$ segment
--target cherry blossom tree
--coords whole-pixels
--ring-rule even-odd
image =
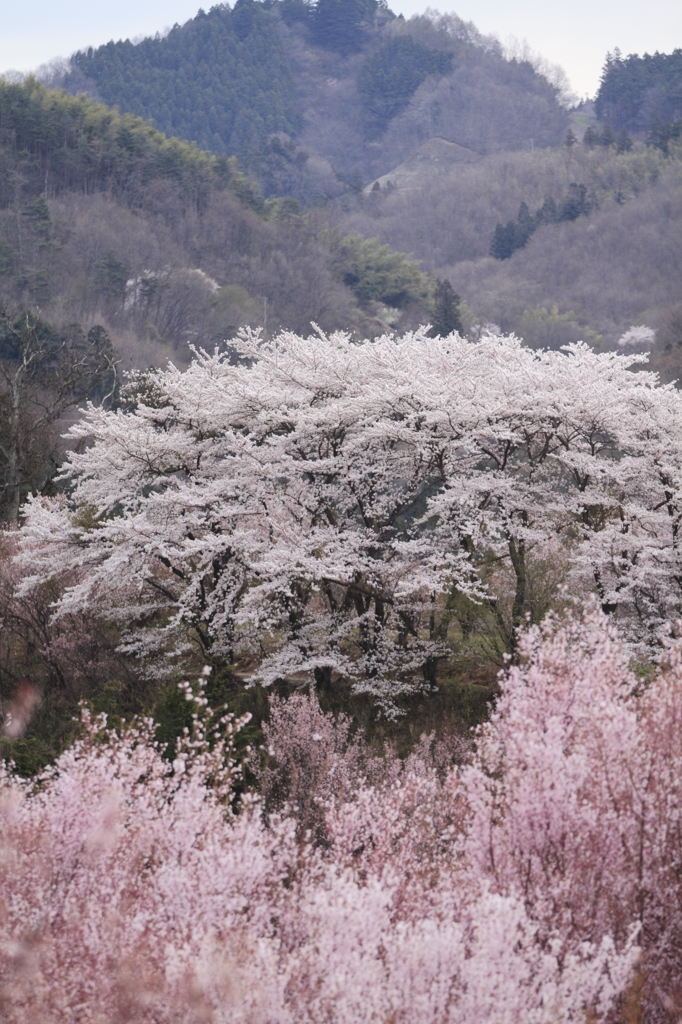
[[[560,352],[527,350],[518,339],[485,334],[475,344],[456,336],[432,339],[418,333],[357,344],[345,335],[280,336],[268,343],[249,333],[240,340],[241,361],[200,351],[185,373],[172,367],[129,383],[127,406],[114,412],[92,406],[69,433],[74,445],[91,439],[90,447],[70,453],[63,475],[72,486],[67,500],[31,502],[22,532],[33,581],[76,569],[79,580],[67,587],[54,613],[96,608],[128,629],[125,643],[162,675],[171,659],[195,646],[205,659],[257,663],[254,676],[265,683],[304,672],[322,689],[340,675],[395,714],[395,696],[434,683],[437,660],[447,655],[448,618],[443,594],[457,593],[489,607],[511,652],[531,609],[528,578],[533,559],[558,548],[569,564],[569,593],[595,592],[632,642],[655,645],[682,603],[679,549],[682,396],[639,367],[646,356],[594,352],[580,343]],[[504,617],[499,594],[484,578],[490,564],[505,566],[512,582],[509,615]]]
[[[523,641],[525,668],[513,667],[502,683],[502,692],[489,723],[481,729],[475,758],[462,777],[471,814],[465,855],[473,871],[490,880],[496,892],[519,894],[530,917],[546,932],[598,943],[608,934],[617,944],[625,941],[635,923],[641,954],[639,968],[644,998],[642,1021],[672,1021],[682,1007],[679,968],[682,945],[682,861],[679,775],[682,768],[681,722],[682,650],[677,640],[662,654],[655,676],[646,682],[630,671],[628,653],[611,622],[597,609],[588,610],[559,627],[550,623],[527,634]]]

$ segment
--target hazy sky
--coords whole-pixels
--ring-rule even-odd
[[[459,0],[455,3],[432,3],[441,10],[455,11],[462,18],[473,21],[482,32],[496,34],[504,44],[512,36],[564,68],[575,91],[581,96],[595,94],[606,51],[619,47],[623,53],[668,52],[682,46],[682,1],[676,0],[573,0],[557,5],[537,0]],[[114,39],[146,35],[194,16],[200,4],[195,0],[61,0],[0,0],[0,72],[11,69],[29,70],[57,56],[68,56],[78,48]],[[391,9],[406,16],[424,11],[429,0],[388,0]]]

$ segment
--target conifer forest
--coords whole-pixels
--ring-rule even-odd
[[[144,38],[97,42],[34,70],[0,75],[0,1018],[11,1024],[678,1024],[682,1009],[682,52],[605,55],[598,93],[579,102],[560,68],[449,13],[395,14],[384,0],[235,0]]]

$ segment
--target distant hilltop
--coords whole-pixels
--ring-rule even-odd
[[[324,201],[348,184],[367,183],[383,176],[434,137],[478,155],[527,148],[532,137],[538,147],[560,144],[569,122],[565,89],[527,61],[507,58],[500,43],[454,15],[424,14],[405,21],[379,0],[276,0],[266,3],[238,0],[233,8],[221,4],[160,36],[136,42],[120,41],[78,52],[45,84],[62,87],[72,94],[86,92],[92,98],[152,121],[161,132],[191,141],[219,155],[235,155],[258,179],[265,195],[287,194],[305,203]]]

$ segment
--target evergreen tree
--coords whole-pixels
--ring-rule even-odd
[[[125,294],[126,282],[128,278],[128,271],[124,264],[116,258],[110,250],[103,258],[94,264],[94,279],[104,293],[112,299],[122,300]]]
[[[647,134],[646,142],[648,146],[652,146],[659,149],[666,155],[669,153],[669,143],[682,137],[682,118],[674,123],[663,122],[660,118],[656,118]]]
[[[596,113],[600,120],[610,122],[617,131],[624,128],[642,134],[650,130],[655,120],[671,123],[682,117],[682,49],[678,48],[670,54],[633,55],[623,59],[618,51],[607,55],[595,104]]]
[[[516,248],[516,225],[514,221],[510,221],[505,225],[497,223],[490,249],[490,255],[496,259],[503,260],[510,258]]]
[[[586,186],[582,184],[572,183],[569,187],[569,193],[559,209],[558,219],[561,221],[572,221],[581,216],[589,214],[592,208],[593,204],[588,196]]]
[[[540,208],[532,216],[526,202],[521,202],[517,221],[510,221],[505,225],[498,223],[495,230],[490,249],[490,255],[499,260],[508,259],[518,249],[524,247],[537,228],[544,224],[551,224],[563,221],[572,221],[589,214],[594,207],[594,199],[589,196],[585,185],[572,183],[564,200],[558,205],[553,197],[547,197]]]
[[[361,48],[364,26],[372,20],[378,6],[377,0],[318,0],[313,12],[312,23],[314,38],[319,45],[343,54],[355,52]]]
[[[605,147],[609,147],[616,144],[616,137],[613,128],[610,124],[606,124],[602,131],[600,139],[600,144]]]
[[[633,146],[633,142],[631,137],[624,127],[619,133],[616,144],[618,153],[621,154],[631,151]]]
[[[460,308],[461,297],[455,293],[449,280],[437,280],[434,294],[433,321],[429,334],[430,337],[445,337],[454,332],[463,333]]]
[[[433,50],[421,45],[407,35],[391,39],[381,47],[379,51],[368,57],[358,76],[358,87],[365,110],[377,130],[383,130],[389,121],[405,107],[416,90],[428,76],[435,74],[446,74],[452,69],[453,54]]]
[[[589,148],[593,148],[600,143],[600,136],[597,128],[590,125],[585,131],[583,137],[583,144]]]
[[[238,0],[232,10],[224,3],[180,26],[175,26],[166,37],[147,38],[136,44],[126,40],[77,53],[72,59],[72,72],[65,84],[83,74],[93,81],[102,100],[125,111],[152,119],[156,127],[164,133],[193,141],[220,154],[245,154],[261,147],[270,132],[294,133],[300,122],[289,65],[278,30],[275,16],[261,3],[250,0]]]
[[[544,201],[542,206],[537,212],[535,216],[536,226],[543,224],[548,224],[555,223],[559,218],[556,202],[553,197],[547,197]]]

